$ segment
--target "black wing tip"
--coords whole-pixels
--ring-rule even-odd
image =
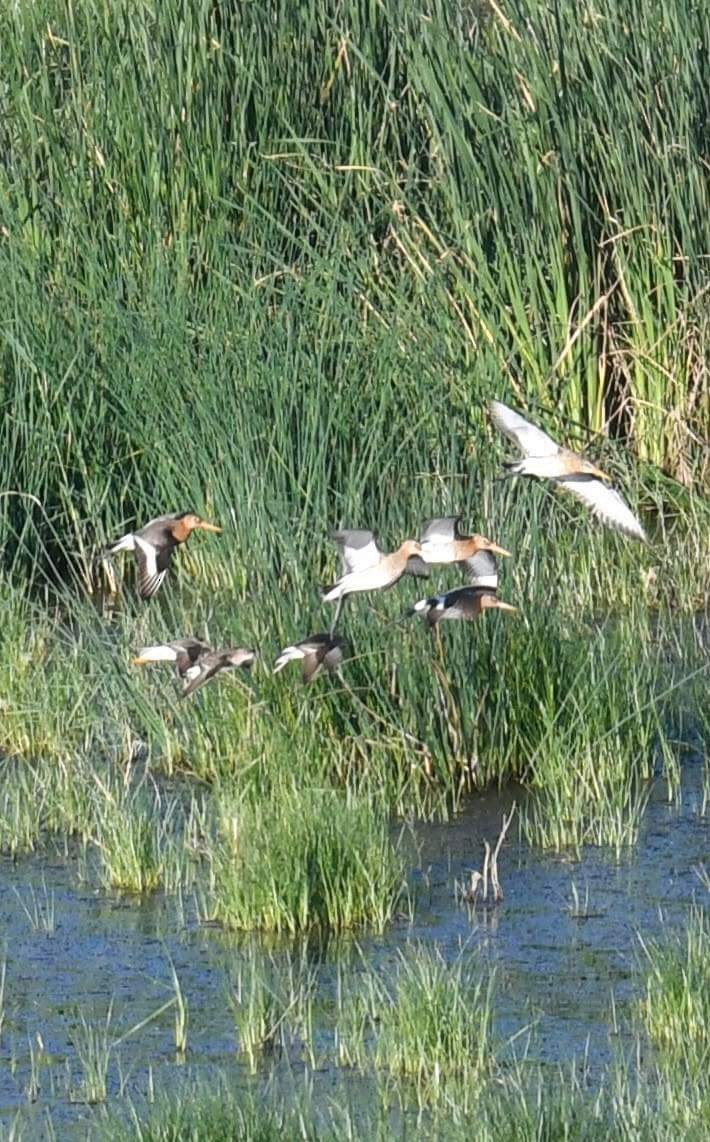
[[[148,600],[154,597],[158,592],[162,586],[163,578],[160,576],[157,580],[153,579],[140,583],[138,590],[139,596],[144,600]]]

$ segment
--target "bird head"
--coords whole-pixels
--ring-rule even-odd
[[[219,533],[223,530],[221,527],[205,520],[201,517],[194,513],[188,512],[181,519],[182,526],[187,532],[191,532],[196,529],[203,530],[214,533]]]
[[[484,536],[476,535],[472,536],[477,551],[487,551],[502,557],[510,557],[511,553],[498,545]]]

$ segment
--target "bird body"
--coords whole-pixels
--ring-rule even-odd
[[[609,477],[589,461],[570,450],[559,445],[543,431],[501,402],[495,400],[490,402],[489,408],[492,424],[517,444],[524,457],[521,461],[506,462],[507,475],[523,475],[549,479],[578,498],[607,526],[641,541],[646,541],[646,535],[641,524],[619,493],[610,484]]]
[[[186,638],[142,648],[133,661],[134,665],[163,662],[173,662],[178,676],[186,680],[182,693],[183,698],[190,695],[222,670],[241,666],[248,669],[256,658],[256,651],[247,648],[233,647],[222,650],[213,650],[200,640],[190,637]]]
[[[462,536],[459,531],[460,516],[450,516],[431,519],[425,524],[420,537],[421,557],[426,564],[468,563],[478,552],[487,551],[507,558],[511,553],[481,535]]]
[[[519,461],[506,462],[505,466],[510,474],[522,475],[559,480],[571,475],[592,475],[608,484],[609,478],[593,465],[589,465],[589,469],[580,470],[580,462],[582,458],[575,453],[561,447],[556,454],[548,456],[531,456]]]
[[[138,568],[138,589],[141,598],[148,599],[157,593],[167,573],[175,548],[186,541],[195,529],[219,533],[222,529],[191,512],[182,512],[163,515],[152,520],[142,528],[124,535],[107,548],[107,554],[113,555],[123,551],[133,551]]]
[[[180,677],[185,677],[201,656],[209,652],[211,648],[205,643],[198,639],[191,637],[160,644],[144,647],[140,650],[138,656],[133,659],[134,665],[141,665],[150,663],[171,662],[175,665],[176,674]]]
[[[458,619],[473,620],[479,617],[485,610],[494,609],[516,612],[517,608],[499,599],[497,594],[498,582],[497,563],[494,554],[489,550],[482,550],[467,561],[470,577],[470,585],[461,587],[418,601],[405,613],[405,617],[415,614],[425,618],[430,628],[435,627],[441,621]]]
[[[436,626],[439,622],[447,620],[476,620],[485,610],[494,609],[516,612],[517,608],[499,599],[495,592],[483,587],[464,586],[430,598],[421,600],[414,604],[412,611],[424,617],[430,627]]]
[[[195,663],[186,671],[187,683],[182,692],[182,696],[186,698],[222,671],[237,668],[250,669],[257,656],[257,652],[253,649],[238,647],[232,647],[222,650],[211,650],[199,656]]]
[[[343,574],[333,586],[323,590],[323,601],[338,601],[353,593],[386,589],[392,586],[406,573],[427,577],[428,573],[422,562],[420,544],[413,540],[405,540],[396,551],[388,554],[382,552],[372,531],[361,529],[349,529],[333,533],[331,537],[341,549],[343,560]]]
[[[292,661],[303,661],[303,682],[309,683],[325,670],[329,673],[337,672],[340,668],[348,645],[346,640],[335,636],[330,633],[317,633],[295,644],[288,646],[281,651],[276,661],[273,673],[277,673]]]

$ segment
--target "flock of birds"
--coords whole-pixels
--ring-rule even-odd
[[[335,633],[343,603],[350,594],[388,589],[406,574],[428,578],[430,564],[458,564],[467,570],[468,584],[418,601],[405,614],[422,616],[433,631],[444,620],[475,619],[490,608],[514,612],[516,608],[498,597],[497,557],[508,557],[510,553],[482,535],[460,535],[458,515],[428,520],[418,540],[406,539],[394,553],[383,553],[372,530],[344,530],[331,534],[342,553],[343,573],[336,583],[322,592],[323,601],[337,603],[330,631],[317,633],[283,649],[274,663],[274,674],[293,661],[301,661],[304,682],[309,683],[321,673],[340,671],[349,643]],[[603,523],[639,541],[647,540],[642,526],[619,493],[610,484],[609,477],[582,456],[557,444],[550,436],[498,400],[488,405],[492,423],[518,446],[523,459],[505,462],[505,475],[549,479],[582,500]],[[104,554],[132,551],[136,559],[138,591],[143,600],[154,596],[164,581],[175,550],[196,530],[220,533],[221,528],[189,512],[159,516],[137,531],[126,534],[110,546]],[[183,682],[182,696],[188,696],[224,670],[251,667],[258,653],[252,649],[236,646],[217,651],[197,638],[189,637],[142,648],[133,663],[138,664],[170,662]]]

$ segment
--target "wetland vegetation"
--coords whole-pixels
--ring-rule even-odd
[[[0,974],[0,1131],[172,1138],[404,1135],[416,1128],[457,1138],[475,1112],[481,1138],[699,1138],[710,1129],[707,1078],[707,886],[708,597],[710,554],[707,270],[710,242],[706,157],[708,24],[702,4],[609,0],[597,5],[386,0],[229,5],[198,0],[37,0],[0,11],[0,301],[0,896],[7,935]],[[375,526],[390,550],[429,517],[454,512],[514,553],[500,569],[505,595],[520,612],[431,636],[397,620],[420,588],[403,580],[390,594],[348,601],[341,625],[354,650],[342,673],[304,688],[297,677],[269,672],[279,649],[328,624],[317,587],[334,579],[333,526]],[[643,914],[621,995],[604,974],[605,1012],[595,1022],[623,1044],[613,1058],[587,1058],[574,1036],[557,1052],[534,1046],[550,995],[533,1011],[512,952],[493,967],[484,954],[527,916],[516,887],[528,860],[571,894],[569,962],[610,887],[632,907],[624,870],[643,866],[651,822],[668,872]],[[650,534],[647,548],[600,529],[579,504],[536,484],[497,480],[504,448],[484,415],[488,398],[508,400],[612,474]],[[130,960],[137,977],[156,974],[153,944],[168,940],[174,973],[133,1018],[131,989],[112,974],[83,997],[53,1051],[15,948],[57,964],[94,954],[78,931],[72,952],[61,905],[85,925],[112,923],[107,907],[149,934]],[[164,511],[190,508],[223,525],[221,537],[192,539],[158,597],[143,604],[132,589],[133,567],[97,557],[110,539]],[[225,678],[180,702],[168,672],[129,666],[137,647],[185,635],[260,648],[251,678]],[[192,955],[210,941],[230,950],[222,1005],[233,1035],[215,1067],[199,1012],[202,982],[178,955],[183,930]],[[496,836],[511,786],[519,808],[501,857],[504,906],[464,908],[454,886]],[[491,789],[503,792],[485,832],[471,823],[464,859],[446,847]],[[428,913],[430,836],[441,840],[439,915]],[[136,1081],[115,1068],[121,1052],[140,1040]],[[576,884],[600,860],[591,912]],[[156,1082],[153,1070],[167,1055],[184,1059]],[[455,586],[455,573],[441,567],[431,585]],[[220,1063],[236,1051],[247,1077]]]

